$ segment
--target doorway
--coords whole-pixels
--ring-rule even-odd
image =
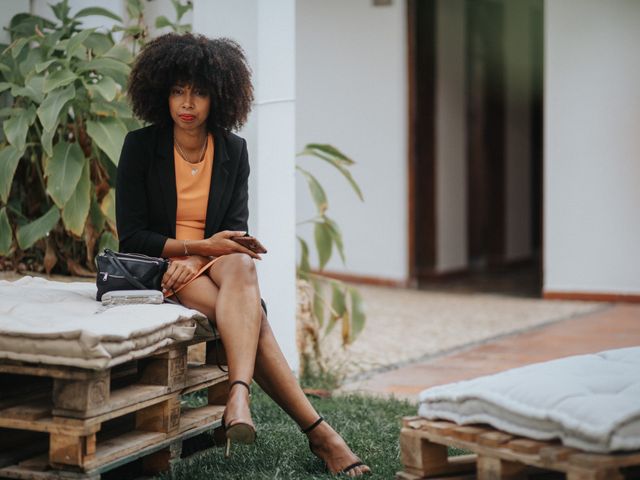
[[[446,167],[438,156],[437,115],[446,115],[446,102],[438,98],[438,56],[445,52],[437,42],[440,28],[447,28],[438,12],[448,0],[409,0],[408,5],[409,63],[409,220],[409,268],[412,284],[422,288],[453,288],[540,297],[542,293],[542,232],[543,30],[542,0],[537,3],[526,0],[499,0],[458,0],[459,12],[464,23],[464,54],[460,60],[464,65],[464,99],[466,111],[466,168],[460,181],[466,197],[466,208],[459,220],[466,225],[466,251],[461,251],[458,269],[438,265],[439,252],[449,247],[438,243],[438,228],[442,226],[436,203],[438,188],[438,168]],[[522,8],[517,15],[526,15],[529,35],[528,48],[516,53],[527,57],[529,85],[515,100],[528,106],[523,111],[528,117],[527,150],[519,163],[506,159],[509,130],[507,111],[515,96],[507,96],[507,70],[514,58],[505,51],[513,31],[514,8]],[[525,176],[527,200],[516,198],[522,206],[516,211],[519,223],[514,223],[514,193],[519,196],[518,187],[508,172],[524,162],[528,162],[519,178]],[[525,243],[521,238],[513,229],[522,227],[524,221],[528,234]],[[452,13],[450,3],[446,5],[449,17]],[[514,238],[522,243],[514,247]]]

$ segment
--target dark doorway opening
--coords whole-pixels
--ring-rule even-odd
[[[468,258],[470,270],[481,271],[501,264],[504,255],[505,245],[505,121],[504,54],[503,44],[504,28],[504,9],[501,3],[483,0],[467,0],[466,5],[467,122],[468,142],[468,171],[467,221],[468,229]]]
[[[465,55],[465,96],[467,117],[466,138],[467,157],[466,184],[466,218],[460,220],[467,223],[467,255],[465,267],[454,271],[438,269],[438,251],[447,245],[438,245],[437,191],[439,187],[436,181],[439,164],[436,156],[437,126],[437,103],[438,28],[446,28],[439,24],[438,8],[447,0],[408,0],[409,59],[409,113],[410,117],[409,146],[409,269],[412,285],[428,288],[448,288],[469,291],[484,291],[540,297],[542,293],[542,212],[543,100],[543,27],[542,0],[536,5],[519,0],[497,0],[465,0],[459,14],[464,15]],[[530,116],[528,181],[530,188],[529,207],[517,214],[526,216],[530,233],[530,247],[525,255],[514,255],[508,244],[509,233],[508,202],[509,177],[506,162],[507,134],[507,73],[506,37],[510,18],[506,11],[517,2],[527,9],[529,32],[529,48],[517,53],[528,57],[530,87],[521,100],[528,103]]]

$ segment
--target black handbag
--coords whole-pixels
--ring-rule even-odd
[[[96,283],[97,287],[96,299],[100,302],[104,293],[117,290],[161,290],[161,281],[169,265],[169,260],[162,258],[146,256],[142,254],[124,253],[114,252],[110,249],[106,249],[96,257],[97,273]]]

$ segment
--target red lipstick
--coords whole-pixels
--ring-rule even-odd
[[[192,115],[186,114],[180,114],[179,117],[180,118],[184,121],[189,122],[194,120],[196,118]]]

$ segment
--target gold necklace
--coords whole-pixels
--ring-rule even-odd
[[[195,162],[191,162],[181,146],[177,140],[174,135],[174,141],[177,147],[180,154],[186,162],[192,165],[197,164],[201,162],[203,158],[208,140],[208,134],[207,134],[204,141],[199,157],[199,159]],[[195,167],[191,166],[191,173],[193,177],[199,172],[199,166]]]

